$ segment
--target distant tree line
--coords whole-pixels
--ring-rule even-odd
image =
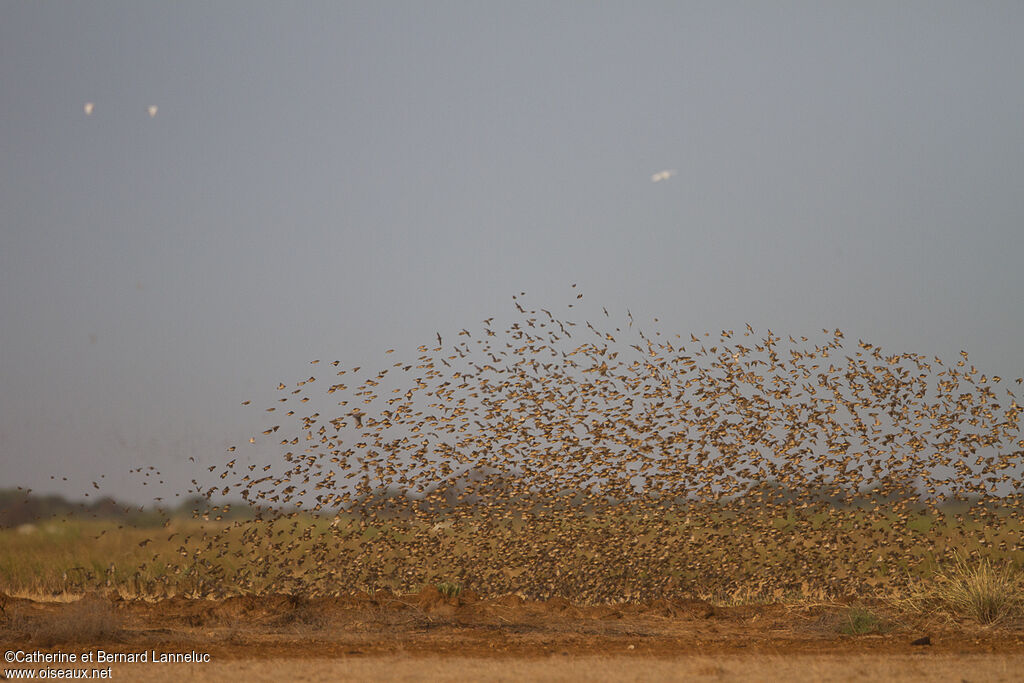
[[[60,518],[83,520],[100,520],[115,521],[134,526],[158,526],[170,517],[197,517],[209,508],[209,502],[200,495],[187,498],[173,508],[160,508],[125,504],[108,496],[88,502],[70,501],[58,494],[40,495],[21,489],[0,489],[0,528],[8,528]],[[251,509],[245,504],[231,505],[230,517],[235,518],[252,516]]]

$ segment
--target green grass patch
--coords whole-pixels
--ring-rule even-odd
[[[874,613],[862,607],[855,606],[848,609],[842,614],[836,628],[837,632],[847,635],[861,635],[885,632],[888,628],[881,618]]]
[[[452,582],[441,582],[436,585],[439,592],[446,598],[454,598],[461,594],[463,587],[460,583]]]

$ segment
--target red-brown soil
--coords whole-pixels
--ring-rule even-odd
[[[0,638],[9,648],[57,650],[65,643],[128,652],[152,647],[166,651],[204,651],[220,662],[233,659],[410,656],[535,658],[555,655],[672,657],[681,655],[896,654],[1024,654],[1024,623],[1016,622],[994,627],[898,613],[880,602],[857,604],[880,618],[875,632],[848,636],[840,631],[850,608],[845,604],[713,606],[701,601],[660,601],[644,605],[578,606],[560,598],[538,603],[511,596],[494,600],[479,600],[470,592],[448,599],[431,587],[416,595],[367,594],[310,600],[284,595],[234,597],[217,601],[175,598],[154,602],[91,597],[79,602],[40,602],[3,596]],[[77,620],[84,625],[70,632],[53,626]],[[926,636],[931,644],[911,644]],[[96,622],[110,621],[98,632]]]

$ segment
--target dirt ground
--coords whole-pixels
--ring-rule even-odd
[[[358,595],[310,600],[281,595],[231,598],[218,601],[175,598],[154,602],[91,597],[69,602],[49,602],[3,597],[0,639],[5,651],[56,653],[147,653],[148,663],[24,664],[28,668],[110,668],[111,679],[146,681],[203,680],[423,680],[772,680],[1024,680],[1024,623],[1008,623],[993,628],[896,613],[882,603],[856,605],[878,617],[862,635],[843,634],[852,609],[845,604],[715,606],[699,601],[583,607],[559,599],[532,603],[513,596],[495,600],[477,600],[470,592],[450,599],[429,588],[419,595]],[[209,654],[208,663],[152,663],[154,656],[184,653]]]

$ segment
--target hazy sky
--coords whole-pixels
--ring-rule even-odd
[[[715,2],[656,3],[522,2],[141,3],[3,2],[0,13],[0,484],[77,495],[102,473],[104,492],[141,500],[148,492],[126,468],[154,464],[173,489],[196,474],[187,459],[210,462],[260,423],[238,403],[305,375],[313,358],[385,367],[384,348],[411,360],[416,346],[512,310],[511,294],[524,290],[535,305],[565,308],[574,282],[586,294],[579,321],[604,305],[684,334],[743,327],[797,335],[836,327],[887,349],[953,358],[965,348],[978,368],[1016,378],[1024,371],[1024,4],[1017,2]],[[676,174],[654,183],[651,175],[672,169]]]

